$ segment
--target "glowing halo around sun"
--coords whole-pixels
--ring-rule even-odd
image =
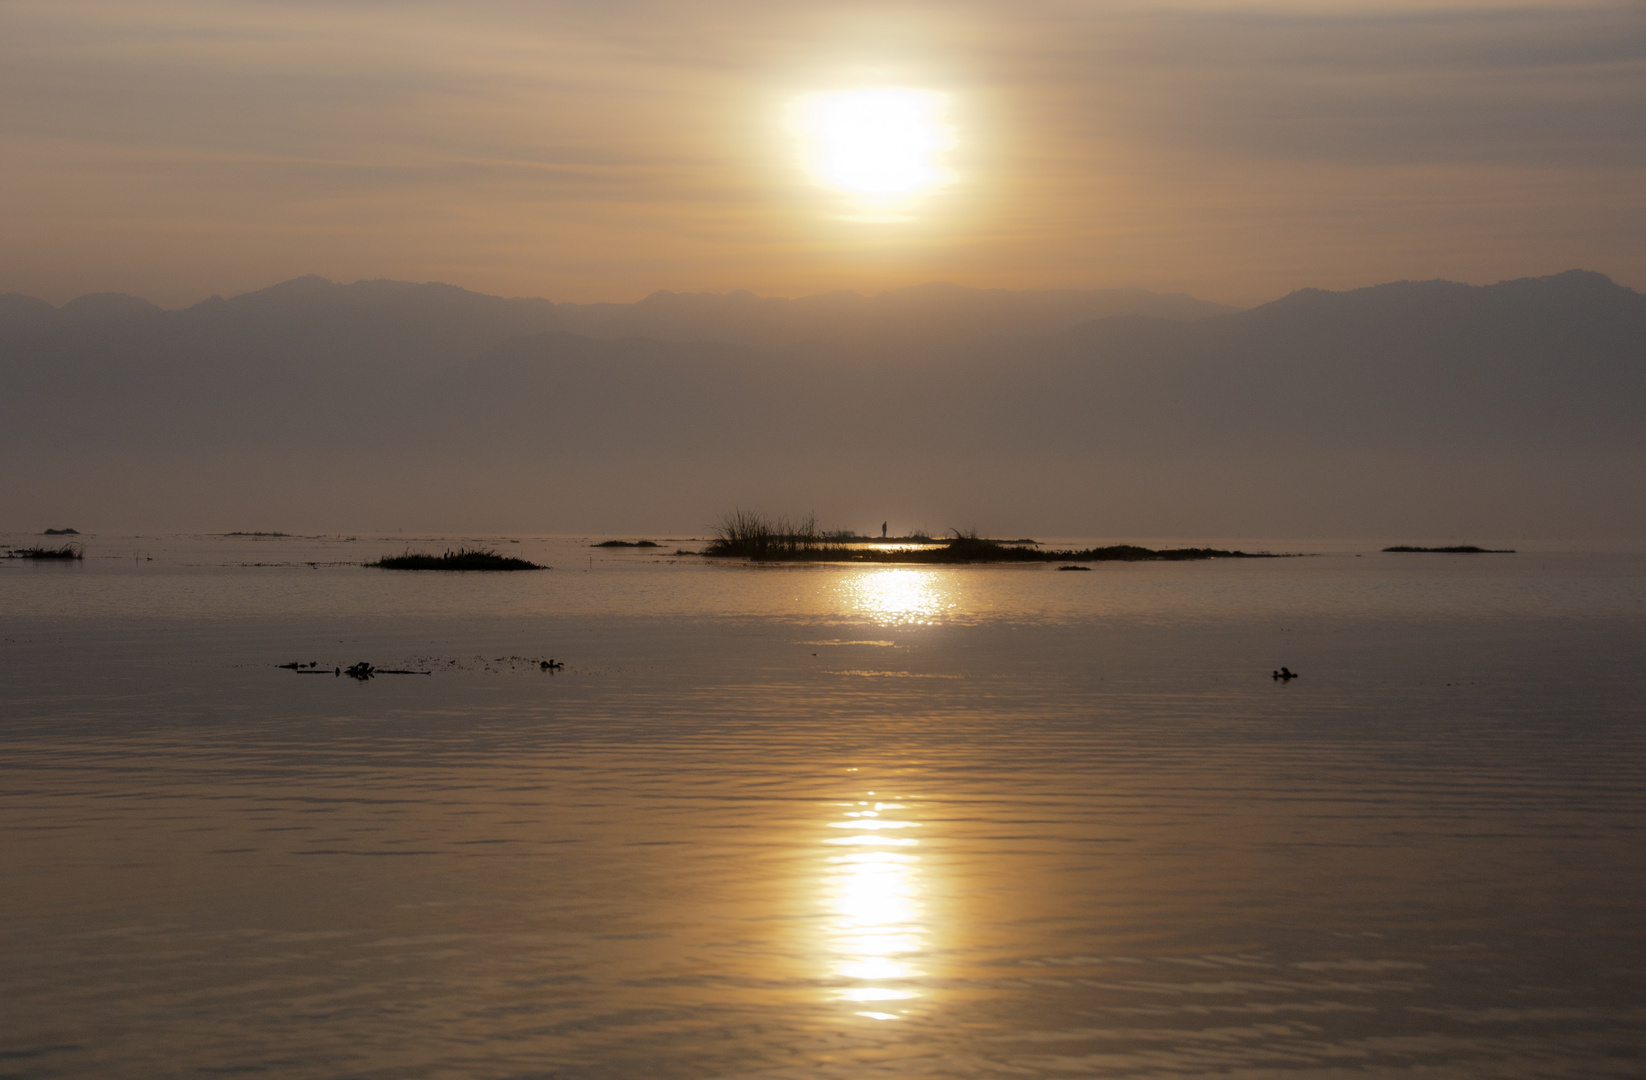
[[[917,202],[954,182],[955,175],[947,160],[958,140],[950,118],[950,96],[937,90],[884,86],[811,93],[798,98],[791,107],[790,125],[798,140],[802,165],[813,182],[833,192],[843,202],[844,218],[873,221],[907,220]]]

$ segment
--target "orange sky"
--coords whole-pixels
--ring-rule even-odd
[[[0,287],[60,302],[89,291],[124,290],[172,307],[313,272],[338,280],[390,277],[562,300],[632,300],[658,288],[792,295],[842,288],[870,291],[938,279],[1011,288],[1139,286],[1246,305],[1304,286],[1343,288],[1407,277],[1488,282],[1582,266],[1646,290],[1646,7],[1638,3],[1117,3],[1029,0],[1014,3],[808,4],[705,0],[701,3],[379,2],[8,0],[0,17]],[[953,183],[900,223],[841,221],[799,167],[784,108],[802,93],[878,83],[947,92],[957,130]]]

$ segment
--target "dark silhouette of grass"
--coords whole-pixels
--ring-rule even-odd
[[[283,532],[253,532],[235,531],[222,534],[227,537],[230,536],[238,537],[242,536],[259,537],[287,537],[290,535]]]
[[[71,527],[69,528],[57,529],[49,528],[44,531],[43,535],[52,536],[60,536],[79,535],[78,531]]]
[[[1150,549],[1133,545],[1117,545],[1081,550],[1042,550],[1031,540],[1005,541],[981,537],[976,530],[953,532],[945,545],[895,550],[854,546],[832,541],[816,531],[813,516],[794,522],[781,518],[769,519],[758,513],[737,510],[726,515],[714,530],[715,537],[701,554],[712,557],[749,559],[755,561],[831,561],[894,564],[936,564],[1143,561],[1180,561],[1222,558],[1266,558],[1283,556],[1208,548]]]
[[[440,555],[405,552],[398,556],[386,556],[368,566],[387,569],[408,570],[503,571],[547,569],[542,566],[523,559],[502,556],[491,550],[460,548],[454,551],[449,549]]]
[[[714,537],[702,554],[719,557],[744,557],[754,559],[790,559],[806,557],[805,553],[837,547],[828,543],[817,530],[815,515],[792,521],[785,517],[770,518],[758,512],[735,509],[723,515],[720,523],[713,527]]]
[[[655,542],[647,540],[633,541],[609,540],[590,546],[598,548],[655,548],[661,546]]]
[[[38,546],[11,550],[7,552],[7,558],[15,558],[41,560],[80,560],[84,558],[83,550],[70,542],[59,548],[49,548]]]
[[[1426,547],[1401,545],[1381,549],[1386,553],[1464,553],[1468,554],[1485,553],[1515,553],[1514,549],[1487,549],[1472,545],[1437,547]]]

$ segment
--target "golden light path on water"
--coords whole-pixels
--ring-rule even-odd
[[[956,606],[956,601],[945,586],[946,579],[940,571],[922,569],[888,568],[853,572],[838,587],[851,610],[882,625],[929,624]]]
[[[905,817],[910,806],[867,791],[865,799],[840,804],[839,818],[826,824],[832,834],[823,841],[829,850],[822,885],[828,913],[825,948],[833,999],[866,1007],[855,1011],[858,1016],[878,1021],[899,1019],[906,1011],[899,1004],[920,997],[916,981],[926,974],[919,963],[929,937],[929,911],[916,831],[922,825]],[[848,609],[881,625],[911,625],[932,623],[957,605],[941,571],[904,568],[876,568],[851,572],[837,587]]]
[[[926,916],[918,841],[911,833],[920,823],[899,818],[896,813],[908,809],[905,804],[874,799],[842,804],[841,820],[828,822],[828,829],[840,831],[823,842],[836,852],[827,857],[824,889],[829,911],[826,934],[830,981],[838,985],[834,999],[873,1007],[856,1011],[859,1016],[877,1020],[898,1019],[903,1013],[895,1004],[921,996],[910,982],[925,974],[916,963],[926,944]]]

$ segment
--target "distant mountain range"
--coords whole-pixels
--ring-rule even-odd
[[[53,520],[126,513],[247,527],[307,518],[547,529],[699,524],[733,501],[856,518],[907,512],[927,526],[990,521],[1087,535],[1360,531],[1384,521],[1443,531],[1449,521],[1506,531],[1567,526],[1621,534],[1646,523],[1638,485],[1646,458],[1646,298],[1596,273],[1576,271],[1485,286],[1408,281],[1339,293],[1305,289],[1248,312],[1139,290],[1015,292],[934,284],[867,297],[846,292],[798,299],[659,293],[635,304],[578,305],[486,296],[444,285],[375,281],[340,286],[314,276],[173,312],[114,293],[84,297],[59,307],[15,294],[0,297],[0,450],[30,470],[4,480],[6,529],[22,507]]]

